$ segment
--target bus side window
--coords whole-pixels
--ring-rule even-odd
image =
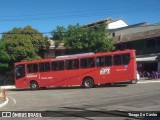
[[[67,70],[71,70],[72,68],[72,60],[66,60],[66,68]]]
[[[36,64],[27,64],[27,72],[29,73],[33,73],[38,72],[38,64],[34,63]]]
[[[52,62],[51,65],[51,70],[53,71],[57,71],[64,70],[64,61],[55,61],[57,62]]]
[[[59,70],[64,70],[64,61],[58,61],[58,66]]]
[[[51,71],[50,70],[50,64],[51,63],[47,62],[43,64],[45,64],[45,66],[44,71],[47,72]]]
[[[73,60],[67,60],[66,63],[66,69],[69,70],[75,69],[79,69],[79,60],[77,59]]]
[[[105,66],[112,66],[112,56],[106,56],[105,59]]]
[[[88,58],[88,68],[92,68],[95,67],[95,58]]]
[[[34,74],[36,72],[38,72],[38,64],[33,64],[33,70]]]
[[[28,73],[32,73],[32,64],[27,64],[27,71]]]
[[[57,71],[58,69],[58,62],[53,62],[52,61],[51,66],[52,71]]]
[[[80,68],[87,68],[87,59],[86,58],[84,59],[80,59]]]
[[[50,62],[46,62],[44,63],[39,63],[39,71],[42,72],[46,72],[50,71]]]
[[[130,54],[128,52],[127,54],[123,54],[122,57],[123,64],[125,65],[129,64],[130,60]]]
[[[77,59],[72,61],[72,65],[73,69],[79,69],[79,60]]]
[[[105,66],[105,57],[97,57],[96,60],[96,65],[97,67],[101,67]]]
[[[113,59],[114,63],[114,65],[122,65],[122,55],[114,55]]]
[[[39,72],[44,72],[44,63],[39,63]]]

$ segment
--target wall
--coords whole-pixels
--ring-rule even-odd
[[[115,29],[128,26],[123,20],[119,20],[108,24],[108,27],[107,25],[108,29]]]
[[[139,26],[128,28],[127,27],[123,29],[119,29],[115,30],[115,36],[124,35],[136,33],[148,31],[153,30],[160,29],[160,24],[155,24],[157,25],[146,25],[142,26],[144,25],[140,26]]]

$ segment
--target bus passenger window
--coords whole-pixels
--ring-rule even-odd
[[[122,62],[121,55],[114,55],[114,65],[122,65]]]
[[[106,56],[105,59],[105,66],[112,66],[112,56]]]
[[[72,68],[72,60],[67,60],[66,63],[66,68],[67,70],[71,70]]]
[[[33,73],[38,72],[38,64],[27,64],[27,72],[29,73]]]
[[[91,68],[95,67],[95,59],[93,58],[88,58],[88,68]]]
[[[33,73],[38,72],[38,64],[33,64],[33,72],[32,70]]]
[[[39,72],[44,72],[44,63],[39,63]]]
[[[54,71],[58,70],[58,64],[57,63],[59,62],[53,62],[52,61],[51,66],[52,71]]]
[[[58,64],[59,70],[64,70],[64,61],[58,61]]]
[[[81,59],[80,62],[80,67],[83,68],[87,68],[87,59]]]
[[[73,69],[79,69],[79,60],[77,59],[78,60],[74,60],[72,61]]]
[[[129,64],[130,60],[130,54],[123,54],[122,57],[123,64],[125,65]]]
[[[50,71],[50,64],[51,63],[47,62],[45,64],[45,70],[43,71],[47,72]]]
[[[105,66],[105,58],[103,57],[97,57],[96,60],[96,66],[99,67]]]
[[[27,67],[27,71],[28,73],[32,73],[32,64],[28,64]]]

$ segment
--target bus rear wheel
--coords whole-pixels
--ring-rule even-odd
[[[39,89],[39,86],[37,82],[33,81],[30,83],[30,87],[32,90],[36,90]]]
[[[92,88],[94,86],[94,82],[92,78],[91,78],[88,77],[84,79],[83,84],[82,82],[83,87],[88,88]]]

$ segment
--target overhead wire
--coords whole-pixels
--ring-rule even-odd
[[[13,17],[11,18],[4,18],[7,17],[11,17],[11,16],[2,16],[0,22],[9,22],[14,21],[12,22],[21,21],[27,21],[44,20],[57,19],[72,18],[89,17],[96,16],[107,15],[116,14],[120,14],[115,11],[112,10],[116,10],[120,9],[123,10],[121,14],[135,13],[146,12],[144,13],[149,12],[159,12],[159,8],[157,11],[157,8],[151,9],[140,9],[134,10],[131,9],[127,11],[125,10],[130,7],[123,7],[125,8],[121,8],[105,9],[98,9],[85,11],[84,9],[84,11],[80,11],[76,12],[77,11],[71,12],[55,13],[45,14],[25,15],[27,16],[23,15],[20,15],[20,17],[26,17],[28,18],[13,18],[14,17],[18,17],[16,16],[12,16]],[[137,6],[137,8],[142,8],[139,6]],[[68,16],[67,13],[71,13],[73,14],[68,14]],[[45,16],[39,16],[40,15],[45,15]],[[30,16],[35,16],[33,17],[29,17]],[[62,14],[66,14],[67,15],[64,15]],[[49,15],[51,16],[46,16],[47,15]],[[135,6],[134,8],[136,8]]]

